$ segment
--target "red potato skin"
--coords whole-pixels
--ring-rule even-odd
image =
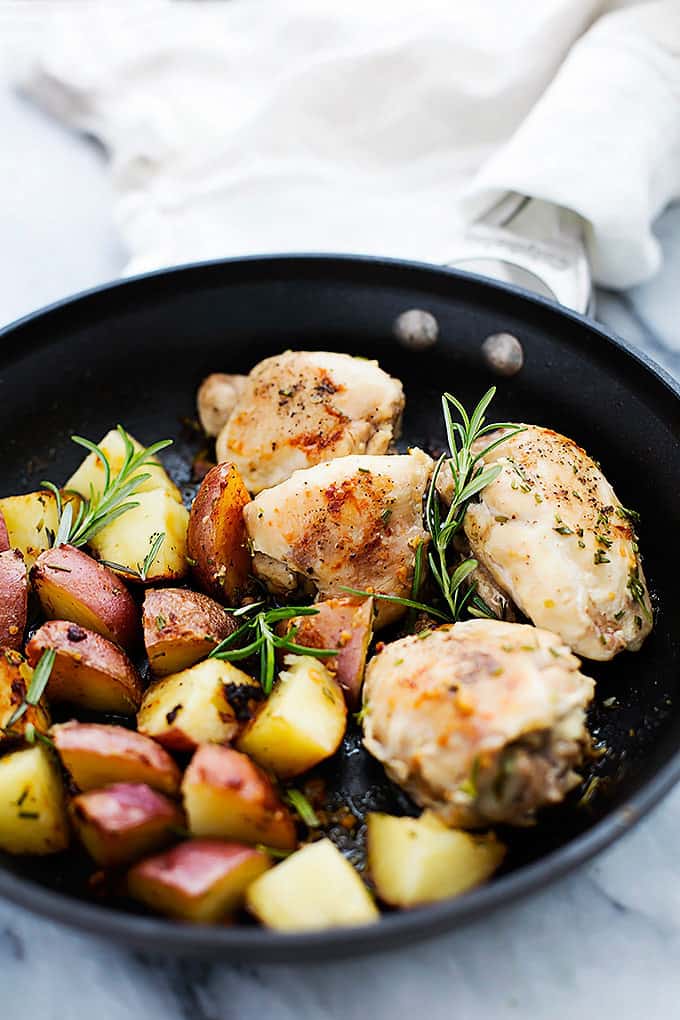
[[[92,857],[100,867],[111,868],[130,863],[134,859],[159,850],[175,839],[174,830],[184,826],[184,817],[179,807],[162,794],[143,783],[119,783],[77,795],[70,803],[70,812],[79,837]]]
[[[189,898],[196,898],[208,892],[215,883],[256,854],[265,857],[262,852],[244,844],[207,839],[194,839],[183,843],[163,853],[147,859],[132,867],[129,877],[160,883],[176,889]]]
[[[147,590],[144,601],[142,619],[145,646],[151,668],[155,675],[162,676],[189,668],[201,659],[206,657],[215,646],[235,630],[237,625],[233,617],[220,605],[208,596],[187,589],[161,588]],[[172,658],[174,665],[172,669],[165,667],[164,658]]]
[[[65,701],[88,706],[88,686],[92,688],[95,682],[93,676],[87,677],[85,671],[101,676],[101,687],[110,688],[121,701],[121,705],[103,706],[94,702],[90,707],[113,711],[123,711],[123,701],[133,713],[138,709],[143,697],[143,688],[139,674],[128,656],[117,646],[99,634],[67,621],[53,620],[44,624],[26,645],[26,656],[31,666],[35,667],[46,649],[53,649],[57,653],[46,690],[47,701]]]
[[[7,548],[0,553],[0,646],[16,650],[21,649],[27,618],[28,582],[25,564],[21,552]]]
[[[120,726],[95,723],[81,723],[74,720],[51,727],[51,737],[66,769],[72,771],[70,763],[79,754],[89,755],[97,770],[94,774],[91,782],[84,783],[77,772],[73,777],[80,790],[92,789],[107,784],[107,760],[122,760],[133,761],[140,771],[140,780],[148,785],[172,796],[179,793],[181,773],[176,763],[160,745],[146,736]]]
[[[187,555],[192,564],[192,574],[198,586],[212,597],[233,605],[245,589],[251,567],[251,559],[242,509],[251,499],[238,472],[233,464],[226,462],[217,465],[207,473],[197,493],[191,508],[187,536]]]
[[[3,514],[0,511],[0,553],[10,549],[10,544],[9,535]]]
[[[125,585],[115,573],[80,550],[67,544],[42,552],[31,570],[30,578],[41,604],[44,615],[49,619],[67,619],[84,627],[94,630],[125,648],[133,647],[139,638],[139,614],[135,603]],[[60,593],[73,603],[66,617]]]

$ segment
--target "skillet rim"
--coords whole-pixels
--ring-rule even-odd
[[[35,913],[100,936],[108,936],[136,948],[180,954],[229,957],[233,960],[255,959],[263,963],[298,962],[355,956],[365,952],[374,952],[435,936],[545,886],[588,860],[633,828],[680,780],[680,749],[613,812],[561,847],[538,860],[458,898],[407,911],[384,914],[376,925],[288,935],[250,927],[193,926],[160,918],[135,915],[83,901],[69,895],[47,889],[0,866],[0,896]],[[649,356],[591,319],[514,285],[446,266],[393,258],[329,254],[285,253],[204,260],[152,271],[98,285],[49,304],[0,328],[0,342],[25,326],[87,300],[142,285],[146,281],[232,265],[252,264],[270,268],[313,265],[329,269],[364,265],[435,274],[457,281],[460,287],[472,282],[478,289],[504,293],[525,305],[533,306],[584,327],[601,340],[618,349],[680,401],[680,384]]]

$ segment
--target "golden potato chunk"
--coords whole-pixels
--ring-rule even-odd
[[[245,755],[226,747],[206,743],[196,751],[182,781],[182,792],[191,834],[200,837],[215,837],[247,843],[260,843],[283,849],[292,849],[297,843],[295,827],[291,814],[282,803],[269,777]]]
[[[138,715],[138,730],[172,750],[192,750],[200,744],[212,742],[223,743],[232,740],[240,730],[245,720],[249,719],[262,695],[261,687],[255,680],[232,664],[215,659],[208,659],[186,670],[157,681],[146,691]]]
[[[225,600],[233,606],[247,585],[251,559],[242,509],[251,500],[237,469],[230,463],[222,463],[211,469],[205,477],[192,505],[189,522],[187,541],[193,575],[200,588],[217,599]]]
[[[127,885],[131,896],[157,912],[186,921],[201,923],[217,922],[228,917],[242,906],[246,890],[250,884],[270,866],[270,859],[265,853],[245,845],[209,840],[193,840],[181,844],[166,852],[142,861],[133,867],[128,874]]]
[[[261,765],[283,778],[289,778],[306,771],[335,752],[341,743],[346,727],[347,710],[341,689],[336,681],[321,662],[311,656],[288,655],[285,660],[286,669],[282,671],[271,695],[251,722],[247,724],[238,742],[239,749],[251,756]]]
[[[183,814],[177,805],[144,783],[120,783],[79,794],[70,802],[69,811],[77,835],[92,858],[102,868],[120,867],[160,849],[177,838],[177,829],[184,826]]]
[[[9,649],[0,651],[0,747],[24,735],[27,727],[31,725],[39,732],[46,733],[50,724],[49,711],[43,698],[36,706],[29,705],[24,713],[10,727],[9,722],[16,711],[23,703],[33,676],[33,670],[19,652]]]
[[[147,557],[151,552],[158,536],[165,535],[147,569],[144,583],[150,584],[181,579],[188,570],[186,541],[189,513],[166,488],[134,493],[133,501],[138,504],[113,521],[96,534],[89,543],[100,559],[111,565],[113,570],[128,580],[138,582]]]
[[[133,715],[141,704],[143,689],[139,674],[128,656],[116,645],[99,634],[67,621],[53,620],[44,624],[26,645],[26,655],[31,666],[36,666],[44,651],[52,648],[56,654],[46,691],[48,702],[67,702],[94,711]]]
[[[420,818],[398,817],[377,813],[368,814],[368,866],[380,899],[393,906],[407,908],[456,896],[483,882],[490,877],[500,864],[506,848],[491,835],[476,835],[449,828],[432,813],[426,811]]]
[[[223,607],[207,596],[187,589],[161,588],[147,591],[144,601],[142,621],[145,647],[151,668],[155,675],[164,676],[185,670],[207,656],[217,644],[233,632],[237,625],[232,617]]]
[[[246,892],[246,907],[267,927],[289,931],[299,931],[368,924],[376,921],[380,915],[369,892],[357,872],[330,840],[325,838],[314,843],[306,845],[253,883]]]
[[[105,470],[103,462],[95,453],[90,452],[66,483],[65,489],[74,491],[89,499],[92,491],[99,497],[105,484]],[[162,489],[168,492],[176,502],[181,503],[181,494],[157,459],[140,468],[135,474],[145,474],[151,476],[139,485],[138,492],[145,492],[157,489]],[[112,477],[116,477],[122,469],[126,455],[124,442],[118,430],[114,428],[105,435],[98,445],[109,461]],[[141,451],[143,447],[134,437],[130,436],[135,452]]]
[[[114,573],[81,550],[68,545],[63,545],[41,553],[31,571],[31,580],[44,614],[48,619],[67,620],[100,634],[107,639],[127,648],[134,644],[139,634],[138,610],[130,594],[123,583]]]
[[[27,569],[31,567],[41,552],[49,548],[58,527],[58,515],[56,498],[53,493],[44,490],[0,499],[0,508],[8,538],[8,548],[17,549],[22,553]]]
[[[51,735],[62,762],[81,792],[114,783],[143,783],[172,796],[179,792],[181,774],[177,765],[165,750],[148,737],[120,726],[72,721],[52,727]]]
[[[63,786],[57,762],[50,751],[41,744],[15,751],[0,758],[0,849],[13,854],[48,854],[65,850],[69,841],[69,830],[65,807]]]

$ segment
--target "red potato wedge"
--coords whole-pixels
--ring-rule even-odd
[[[8,543],[7,548],[16,548],[22,553],[28,570],[32,566],[39,554],[50,547],[52,536],[56,533],[58,525],[57,501],[53,493],[44,490],[0,499],[0,508]]]
[[[237,625],[232,616],[219,604],[205,595],[185,589],[166,588],[149,590],[145,595],[142,618],[144,642],[151,669],[156,676],[166,676],[186,669],[207,656],[217,644],[234,631]]]
[[[269,777],[244,754],[227,747],[206,744],[196,751],[182,781],[182,793],[190,830],[196,837],[214,837],[249,843],[260,843],[283,849],[293,849],[297,844],[295,825],[291,814],[281,801]]]
[[[181,774],[177,765],[167,752],[151,739],[121,726],[72,721],[52,727],[51,735],[63,764],[80,790],[85,791],[115,783],[142,783],[171,796],[179,794]]]
[[[130,864],[141,857],[159,850],[176,840],[176,830],[184,826],[183,814],[178,805],[144,783],[120,783],[80,794],[71,801],[69,808],[71,820],[78,837],[94,861],[102,868],[114,868]]]
[[[211,840],[193,840],[181,844],[166,852],[147,859],[135,865],[128,873],[127,884],[130,896],[160,913],[187,921],[202,923],[213,923],[229,917],[243,905],[246,891],[252,882],[272,865],[266,853],[245,845]]]
[[[194,578],[199,587],[210,595],[233,605],[245,588],[250,570],[251,559],[243,516],[243,508],[251,499],[236,468],[231,463],[222,463],[211,469],[203,480],[191,508],[187,537],[187,550]]]
[[[8,530],[2,512],[0,512],[0,552],[8,551],[11,548]]]
[[[94,711],[133,715],[142,702],[143,688],[138,672],[126,654],[116,645],[99,634],[65,620],[53,620],[44,624],[27,643],[26,654],[29,662],[34,668],[45,650],[54,649],[56,656],[45,693],[49,702],[67,702]]]
[[[4,749],[5,745],[15,739],[20,739],[25,733],[27,726],[32,725],[38,732],[46,733],[50,725],[49,711],[43,698],[36,706],[28,706],[26,712],[9,728],[8,724],[11,717],[23,702],[32,678],[33,670],[19,652],[7,649],[0,652],[0,748]]]
[[[138,609],[123,582],[110,570],[80,550],[68,545],[64,545],[41,552],[31,571],[30,578],[44,614],[49,619],[67,620],[95,632],[125,648],[135,645],[139,634]]]
[[[182,672],[160,679],[146,691],[138,716],[138,730],[157,741],[170,750],[189,751],[204,743],[225,743],[234,739],[247,721],[254,713],[263,695],[261,687],[255,680],[232,664],[215,659],[207,659]]]
[[[294,639],[297,644],[307,647],[328,649],[339,648],[336,657],[323,657],[321,661],[335,678],[342,689],[349,709],[356,710],[359,706],[367,654],[373,631],[373,598],[361,599],[350,597],[341,597],[315,603],[313,608],[318,610],[317,615],[301,617],[291,620],[289,626],[298,625],[298,630]]]
[[[51,751],[39,744],[35,746],[15,751],[0,758],[0,849],[13,854],[43,855],[63,851],[69,843],[69,831],[62,780],[57,761]]]
[[[21,649],[27,617],[28,582],[26,567],[21,553],[17,550],[7,549],[0,553],[0,646],[13,649]]]

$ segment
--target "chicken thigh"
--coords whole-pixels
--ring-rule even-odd
[[[485,456],[485,465],[500,464],[501,472],[469,507],[463,525],[472,553],[499,586],[535,625],[554,631],[578,654],[593,660],[607,660],[623,649],[638,650],[652,627],[652,609],[641,565],[630,511],[624,509],[598,466],[575,442],[549,429],[529,425]],[[487,444],[501,435],[493,433],[484,438]]]
[[[384,764],[389,776],[405,789],[419,805],[433,809],[449,825],[474,828],[502,822],[515,825],[531,824],[536,808],[558,802],[580,781],[575,771],[589,746],[584,712],[593,695],[594,681],[579,671],[580,662],[555,634],[527,625],[488,620],[470,620],[388,643],[371,661],[365,673],[363,722],[365,747]]]
[[[252,567],[270,589],[282,595],[311,584],[321,598],[343,594],[342,585],[402,597],[410,596],[413,575],[415,548],[428,538],[423,526],[422,501],[433,467],[431,458],[418,449],[408,455],[376,456],[348,456],[295,473],[286,481],[262,492],[244,508],[244,518],[254,554]],[[378,600],[378,625],[398,618],[404,612],[403,607]]]
[[[350,454],[383,455],[399,434],[404,401],[402,384],[381,370],[377,362],[338,353],[289,351],[261,362],[252,370],[235,406],[218,437],[216,447],[218,461],[231,461],[238,469],[249,491],[255,493],[285,481],[295,471]]]

